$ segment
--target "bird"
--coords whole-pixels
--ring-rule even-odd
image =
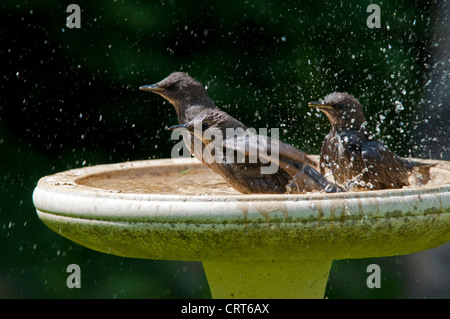
[[[183,139],[190,149],[190,153],[192,154],[212,170],[220,175],[235,189],[240,192],[245,194],[260,193],[272,193],[301,192],[305,187],[300,179],[296,182],[292,180],[292,176],[283,169],[278,170],[273,174],[261,174],[261,163],[245,163],[245,165],[231,165],[203,159],[204,150],[207,145],[203,143],[202,138],[192,132],[188,132],[182,131]],[[141,86],[140,90],[147,91],[158,94],[171,103],[174,107],[177,114],[179,125],[185,125],[202,115],[202,113],[207,111],[219,114],[227,118],[227,125],[238,127],[245,130],[248,128],[239,121],[230,116],[226,117],[210,98],[202,84],[198,81],[186,73],[182,72],[174,72],[162,80],[157,83],[149,85]],[[308,171],[316,164],[301,151],[290,145],[283,143],[281,146],[297,154],[292,156],[298,163],[295,165],[303,167]],[[342,188],[334,188],[332,185],[327,187],[328,183],[321,174],[314,170],[319,175],[318,179],[323,183],[323,188],[330,192],[342,190]],[[200,148],[195,146],[200,144]],[[309,165],[303,165],[304,162]]]
[[[429,179],[429,169],[436,164],[428,164],[405,159],[398,156],[369,132],[361,103],[353,95],[343,92],[334,92],[327,95],[323,100],[309,102],[308,106],[317,108],[325,114],[331,124],[331,130],[325,137],[321,149],[319,163],[321,174],[325,174],[325,169],[328,168],[337,183],[343,185],[346,189],[363,190],[375,190],[400,188],[410,185],[409,178],[413,173],[421,177],[421,184],[427,183]]]
[[[207,162],[215,161],[218,165],[212,166],[213,170],[224,178],[229,184],[242,193],[289,193],[293,194],[317,191],[323,191],[328,193],[345,192],[343,188],[330,182],[312,167],[316,164],[302,151],[288,144],[264,135],[259,135],[249,129],[241,122],[220,109],[205,109],[195,118],[189,122],[172,126],[169,130],[180,129],[185,129],[202,140],[204,146],[202,161]],[[275,170],[264,174],[261,169],[268,163],[274,164]]]

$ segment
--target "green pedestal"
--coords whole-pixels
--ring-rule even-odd
[[[301,298],[316,299],[324,297],[327,281],[332,262],[328,260],[303,260],[305,261],[287,262],[272,261],[256,262],[203,262],[204,269],[210,286],[212,297],[216,299],[225,299],[234,298],[241,299],[245,298],[250,299],[262,299],[283,298],[292,299]]]

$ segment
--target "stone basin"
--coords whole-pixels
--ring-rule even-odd
[[[243,195],[228,186],[223,179],[194,159],[183,158],[139,161],[79,168],[40,178],[32,197],[39,217],[50,229],[67,238],[86,247],[102,252],[127,257],[163,260],[202,261],[213,298],[323,298],[332,261],[340,259],[378,257],[409,254],[438,246],[450,240],[450,161],[420,160],[438,164],[431,169],[431,180],[426,186],[409,186],[401,189],[328,194],[319,192],[303,194],[269,195],[265,194]]]

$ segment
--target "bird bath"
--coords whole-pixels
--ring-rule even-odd
[[[313,193],[289,195],[242,195],[231,188],[218,176],[194,159],[173,159],[151,160],[79,168],[41,178],[32,196],[39,217],[50,229],[71,240],[91,249],[120,256],[163,260],[202,261],[213,298],[323,298],[332,261],[340,259],[377,257],[408,254],[438,246],[450,240],[450,161],[428,161],[439,165],[431,168],[431,181],[424,187],[406,187],[402,189],[362,192],[334,193]]]

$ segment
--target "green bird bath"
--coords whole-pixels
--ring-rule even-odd
[[[163,159],[94,166],[75,169],[41,178],[32,196],[39,217],[50,229],[71,240],[91,249],[120,256],[163,260],[202,261],[213,298],[323,298],[332,261],[340,259],[375,257],[409,254],[438,246],[450,240],[450,161],[428,161],[437,165],[431,169],[431,180],[425,187],[410,186],[403,189],[329,194],[319,192],[293,195],[242,195],[228,186],[223,179],[194,159]]]

